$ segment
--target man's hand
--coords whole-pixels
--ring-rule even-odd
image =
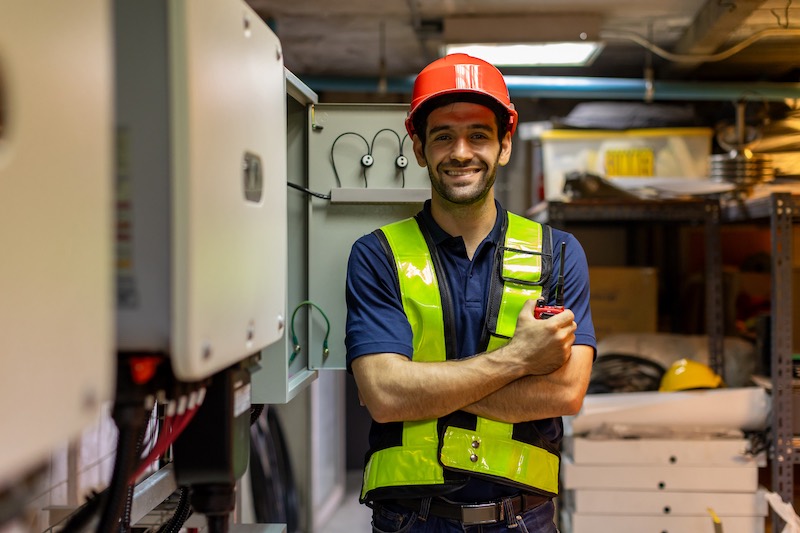
[[[567,309],[545,320],[534,319],[535,300],[529,300],[524,305],[518,316],[515,333],[512,339],[505,348],[509,356],[514,358],[524,366],[527,374],[534,375],[540,375],[549,374],[563,366],[570,356],[577,326],[574,321],[574,314]]]

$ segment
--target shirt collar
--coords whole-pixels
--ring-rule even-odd
[[[421,219],[429,231],[433,240],[435,245],[440,245],[444,240],[454,238],[440,227],[433,218],[431,211],[431,200],[426,200],[420,213]],[[497,200],[494,199],[498,214],[493,228],[487,238],[492,243],[497,245],[500,241],[502,230],[502,223],[505,216],[505,211]]]

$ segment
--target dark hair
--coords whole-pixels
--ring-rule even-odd
[[[509,118],[509,114],[504,106],[491,97],[480,93],[460,92],[455,92],[432,98],[421,105],[414,114],[412,119],[415,131],[424,146],[426,139],[426,128],[428,115],[434,110],[458,102],[465,102],[478,104],[487,107],[493,111],[495,115],[497,124],[498,136],[501,140],[508,130]]]

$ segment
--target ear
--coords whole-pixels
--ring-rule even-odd
[[[422,142],[418,135],[415,134],[412,139],[413,149],[417,162],[420,167],[427,167],[427,162],[424,153],[424,147]]]
[[[501,166],[505,166],[509,162],[512,148],[511,133],[507,131],[505,135],[501,142],[501,147],[498,162]]]

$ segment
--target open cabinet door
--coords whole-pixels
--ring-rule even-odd
[[[311,530],[318,530],[336,510],[345,492],[347,435],[346,408],[346,356],[344,343],[346,314],[345,293],[346,266],[353,242],[382,225],[416,214],[430,194],[427,173],[417,165],[404,126],[407,106],[398,104],[318,104],[317,95],[286,70],[288,179],[287,192],[287,321],[284,338],[262,350],[261,369],[253,375],[253,403],[282,404],[277,411],[287,419],[287,436],[300,491],[307,498],[309,512],[305,518]],[[363,156],[371,156],[370,167],[362,166]]]

